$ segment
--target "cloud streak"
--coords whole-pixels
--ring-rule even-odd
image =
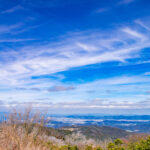
[[[136,0],[122,0],[117,4],[122,5],[129,4],[135,1]]]
[[[78,67],[96,63],[111,62],[116,61],[125,63],[127,59],[131,59],[139,57],[139,52],[145,48],[150,47],[149,41],[150,37],[146,35],[140,34],[137,30],[127,27],[116,31],[114,31],[118,33],[114,36],[109,36],[107,32],[103,34],[97,33],[88,34],[88,35],[81,33],[77,35],[65,38],[67,39],[62,42],[62,41],[53,44],[48,44],[44,46],[31,46],[27,47],[19,48],[19,52],[14,50],[7,52],[0,52],[1,55],[0,58],[4,60],[3,62],[0,62],[1,70],[2,74],[0,76],[4,79],[14,79],[19,82],[20,78],[27,78],[33,76],[37,76],[56,73],[61,71],[65,71],[73,67]],[[127,41],[135,41],[129,44]],[[12,57],[14,58],[12,61]],[[110,34],[113,35],[113,33]]]
[[[1,14],[5,14],[12,13],[19,10],[23,10],[24,8],[22,6],[18,5],[16,6],[6,10],[2,11]]]
[[[72,86],[64,87],[66,86],[55,86],[48,89],[49,92],[54,92],[67,91],[74,90],[76,88]]]
[[[145,100],[137,102],[122,101],[118,102],[105,99],[100,99],[96,100],[93,100],[89,102],[85,103],[87,102],[64,102],[58,103],[40,102],[21,102],[14,101],[14,102],[7,103],[2,102],[0,105],[4,107],[23,107],[27,105],[27,106],[31,105],[35,108],[39,108],[41,109],[45,108],[60,109],[67,109],[65,108],[72,109],[138,109],[149,109],[150,107],[150,102],[149,100]]]

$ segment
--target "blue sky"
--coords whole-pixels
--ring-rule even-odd
[[[150,0],[56,0],[12,0],[0,0],[0,92],[0,104],[1,110],[5,110],[9,108],[31,104],[36,108],[43,108],[56,113],[82,113],[137,114],[150,114]]]

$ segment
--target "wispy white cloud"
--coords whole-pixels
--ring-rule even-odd
[[[22,6],[18,5],[16,6],[15,6],[9,9],[2,11],[1,14],[13,13],[14,12],[19,10],[23,10],[24,8]]]
[[[145,95],[145,90],[148,90],[149,88],[147,84],[148,83],[150,83],[150,79],[147,77],[143,75],[144,76],[125,76],[119,77],[121,76],[111,78],[101,79],[91,82],[79,85],[78,86],[79,91],[88,91],[90,88],[90,90],[94,91],[94,95],[98,95],[97,94],[102,97],[114,97],[115,94],[115,98],[120,98],[122,99],[121,95],[124,94],[124,97],[127,101],[127,99],[131,99],[132,96],[132,101],[139,100],[140,100],[142,96],[142,98],[147,98],[147,95]],[[88,95],[92,95],[90,94],[92,93],[88,92]],[[141,97],[138,95],[143,94]],[[109,90],[110,92],[105,92]]]
[[[150,30],[150,27],[142,22],[141,20],[135,20],[135,23],[139,24],[139,25],[147,30]]]
[[[12,36],[13,35],[15,35],[23,33],[32,29],[34,29],[40,26],[36,25],[38,26],[25,26],[25,23],[21,22],[17,22],[19,23],[8,25],[4,24],[2,25],[1,23],[0,28],[0,35],[8,34]],[[2,38],[1,40],[3,40]]]
[[[37,40],[35,39],[2,39],[4,40],[0,40],[0,43],[10,43],[17,42],[30,41]]]
[[[136,0],[121,0],[118,4],[120,5],[129,4],[135,1]]]
[[[96,14],[103,13],[109,11],[110,8],[106,7],[108,8],[100,8],[94,11],[94,13],[98,13]]]
[[[113,109],[125,109],[125,110],[129,109],[133,110],[134,109],[149,109],[150,107],[150,101],[148,100],[149,99],[136,102],[126,101],[122,101],[118,102],[109,100],[98,99],[100,100],[93,100],[89,102],[68,102],[54,103],[38,101],[36,102],[20,102],[16,101],[8,102],[9,103],[5,102],[1,103],[1,107],[11,107],[9,108],[20,106],[18,107],[23,107],[27,105],[27,106],[32,104],[33,107],[36,108],[44,109],[47,108],[55,110],[56,109],[83,109],[87,110],[100,109],[108,109],[106,110]]]
[[[115,85],[128,84],[139,83],[150,82],[150,79],[145,77],[144,79],[144,77],[132,76],[124,76],[122,77],[115,77],[113,78],[100,80],[101,85],[102,84],[106,83],[104,84]]]
[[[99,49],[97,47],[90,45],[78,42],[77,41],[77,46],[78,44],[79,48],[81,48],[86,51],[93,51],[91,50],[96,51]]]
[[[121,29],[128,34],[137,38],[140,38],[142,40],[146,40],[146,37],[142,34],[129,28],[123,28],[125,29]]]
[[[57,72],[67,70],[72,67],[77,67],[92,64],[105,62],[116,61],[124,62],[128,59],[139,57],[138,52],[145,48],[150,46],[148,41],[149,37],[139,33],[137,31],[127,28],[126,28],[125,32],[128,34],[126,35],[118,31],[115,37],[109,37],[105,38],[100,34],[96,33],[94,38],[89,36],[85,36],[85,34],[83,38],[71,37],[68,41],[68,39],[64,42],[56,43],[55,46],[48,45],[35,47],[37,46],[24,47],[18,51],[1,52],[1,57],[3,60],[7,59],[7,62],[11,61],[12,55],[14,58],[13,62],[5,64],[5,68],[2,67],[1,70],[6,76],[11,74],[12,77],[17,75],[21,77],[22,76],[26,76],[39,75],[56,73]],[[134,40],[135,42],[131,44],[126,43],[126,40]],[[116,43],[122,44],[119,47],[114,45]]]
[[[125,63],[129,59],[140,57],[141,50],[150,46],[149,42],[150,38],[148,34],[140,33],[138,29],[133,29],[131,25],[131,27],[122,27],[113,31],[109,32],[105,31],[97,31],[80,33],[76,33],[69,36],[68,35],[58,42],[50,44],[48,43],[44,45],[42,44],[20,47],[16,48],[16,50],[10,50],[0,51],[0,68],[1,68],[0,81],[1,88],[8,89],[14,89],[17,87],[28,88],[26,89],[38,88],[42,89],[41,93],[36,92],[31,94],[32,93],[26,91],[24,95],[20,89],[21,95],[13,95],[21,99],[22,95],[27,99],[31,97],[42,97],[44,91],[45,93],[49,97],[50,92],[43,89],[46,89],[52,87],[51,91],[64,91],[73,92],[86,91],[90,89],[93,90],[103,84],[109,86],[134,83],[147,82],[148,80],[147,78],[133,77],[118,77],[113,79],[103,80],[96,82],[94,82],[88,85],[79,86],[73,90],[68,89],[73,89],[71,85],[62,85],[59,81],[46,79],[32,79],[32,76],[38,76],[57,73],[62,71],[66,71],[74,67],[79,67],[92,64],[107,62],[118,62]],[[65,99],[66,97],[62,94],[63,95],[56,96],[57,101],[61,97]],[[81,96],[80,98],[75,96],[76,94],[72,95],[72,98],[79,98],[78,101],[81,101]],[[7,96],[4,95],[0,97],[3,99]],[[12,27],[8,30],[14,29],[16,27]],[[61,87],[56,87],[56,85],[61,85]],[[126,42],[131,40],[135,42]],[[6,29],[5,32],[9,32]],[[83,93],[79,94],[82,96]],[[17,92],[14,94],[19,94]],[[104,89],[107,90],[107,88]],[[9,97],[6,98],[9,99]]]
[[[10,25],[0,25],[0,34],[10,33],[10,32],[19,28],[22,26],[22,23],[16,23],[18,24]]]
[[[150,72],[145,72],[144,75],[150,75]]]
[[[48,89],[49,92],[54,92],[67,91],[74,90],[76,88],[72,86],[66,86],[68,87],[64,86],[55,86]]]

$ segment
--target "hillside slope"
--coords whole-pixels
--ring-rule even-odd
[[[59,132],[60,130],[62,134],[64,129],[64,133],[72,134],[75,133],[80,133],[87,137],[87,139],[91,139],[89,138],[96,140],[98,140],[111,139],[109,138],[113,139],[120,138],[128,136],[132,134],[133,134],[135,133],[128,132],[124,130],[121,129],[108,126],[74,126],[70,127],[66,127],[61,129],[61,131],[59,128]]]

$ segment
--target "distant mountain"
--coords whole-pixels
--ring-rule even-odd
[[[89,139],[102,140],[111,138],[112,139],[120,138],[128,136],[132,134],[134,134],[134,133],[129,132],[122,129],[112,127],[108,126],[74,126],[70,127],[65,127],[58,130],[64,131],[63,130],[66,132],[67,130],[69,133],[70,134],[77,133],[81,133]]]

